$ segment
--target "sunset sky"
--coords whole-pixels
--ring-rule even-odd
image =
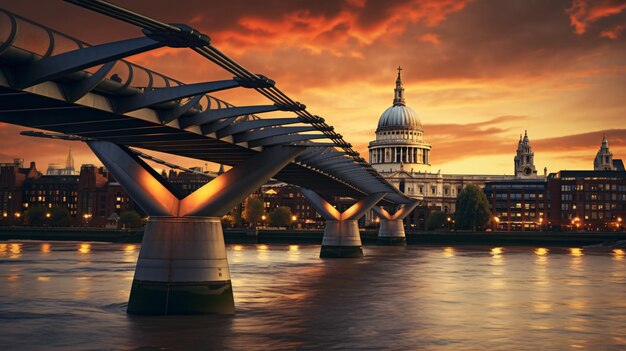
[[[519,134],[528,131],[538,170],[590,169],[605,131],[615,158],[626,158],[626,1],[465,0],[383,1],[352,0],[336,1],[207,1],[115,0],[114,3],[170,23],[187,23],[210,36],[214,45],[252,71],[274,78],[278,87],[294,99],[307,105],[309,112],[322,116],[367,158],[367,143],[373,139],[379,115],[391,105],[397,65],[402,65],[407,104],[417,112],[432,148],[431,159],[433,172],[454,173],[511,174]],[[142,35],[136,28],[57,0],[0,0],[0,6],[94,44]],[[77,163],[100,163],[83,144],[34,139],[17,135],[24,127],[0,125],[0,162],[8,162],[15,157],[36,161],[44,171],[49,162],[64,162],[68,147],[72,145]],[[188,83],[224,79],[230,77],[189,49],[166,48],[129,58],[135,62]],[[215,95],[238,105],[268,103],[261,96],[237,89]],[[188,166],[203,165],[199,162],[172,159]]]

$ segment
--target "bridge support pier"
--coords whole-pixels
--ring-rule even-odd
[[[361,217],[385,196],[385,193],[373,194],[356,203],[342,213],[337,210],[329,203],[316,193],[310,190],[302,188],[301,191],[318,212],[326,219],[324,234],[320,254],[320,258],[358,258],[363,257],[362,245],[358,225],[358,219]]]
[[[234,300],[220,217],[151,217],[145,228],[144,236],[132,286],[127,312],[131,314],[194,314],[213,313],[230,314],[234,313]]]
[[[407,205],[400,205],[396,212],[392,215],[382,207],[378,206],[373,207],[374,212],[380,217],[380,225],[377,242],[380,245],[406,245],[406,238],[403,219],[407,217],[411,212],[420,202],[416,201]]]
[[[166,315],[171,314],[206,314],[210,313],[231,314],[235,311],[233,293],[221,223],[221,217],[243,200],[246,196],[263,184],[305,149],[300,147],[278,146],[268,148],[219,176],[188,196],[182,196],[162,177],[126,147],[103,141],[87,141],[88,145],[133,199],[150,217],[145,230],[127,309],[128,314]]]

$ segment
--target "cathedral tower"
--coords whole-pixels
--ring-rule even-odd
[[[601,146],[594,160],[594,170],[597,171],[614,170],[613,155],[609,148],[605,133],[603,137],[602,141]]]
[[[516,155],[514,158],[515,172],[515,176],[519,178],[532,178],[537,177],[537,172],[534,163],[534,154],[531,147],[529,143],[529,139],[526,130],[524,136],[525,137],[520,136]]]

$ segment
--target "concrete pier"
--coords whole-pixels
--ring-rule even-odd
[[[195,314],[214,313],[231,314],[235,312],[233,293],[220,218],[214,217],[152,217],[147,224],[133,282],[127,312],[133,314],[167,315],[172,314]]]
[[[89,146],[135,201],[150,217],[145,230],[127,310],[131,314],[147,314],[154,315],[181,314],[234,313],[235,308],[222,228],[220,218],[253,191],[258,188],[302,152],[303,148],[288,146],[268,147],[245,162],[232,168],[187,196],[180,196],[170,184],[128,148],[105,141],[87,141]]]
[[[412,203],[407,205],[400,205],[394,213],[395,214],[390,214],[387,210],[382,207],[378,206],[373,207],[374,212],[380,217],[380,225],[377,243],[380,245],[406,245],[406,236],[403,221],[419,203],[419,200]]]
[[[326,219],[324,234],[320,254],[320,258],[358,258],[363,257],[362,245],[358,225],[358,219],[361,217],[385,196],[385,193],[373,194],[359,201],[342,213],[341,213],[327,201],[316,193],[308,189],[300,189],[303,194],[320,214]]]

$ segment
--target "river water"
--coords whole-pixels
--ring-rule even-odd
[[[37,242],[0,242],[0,350],[177,350],[182,349],[239,350],[313,349],[400,350],[622,350],[626,348],[626,259],[624,250],[596,252],[574,248],[410,247],[387,247],[365,246],[365,259],[318,259],[319,245],[230,245],[228,251],[237,311],[234,316],[194,316],[140,317],[126,315],[125,308],[140,246],[128,244]]]

